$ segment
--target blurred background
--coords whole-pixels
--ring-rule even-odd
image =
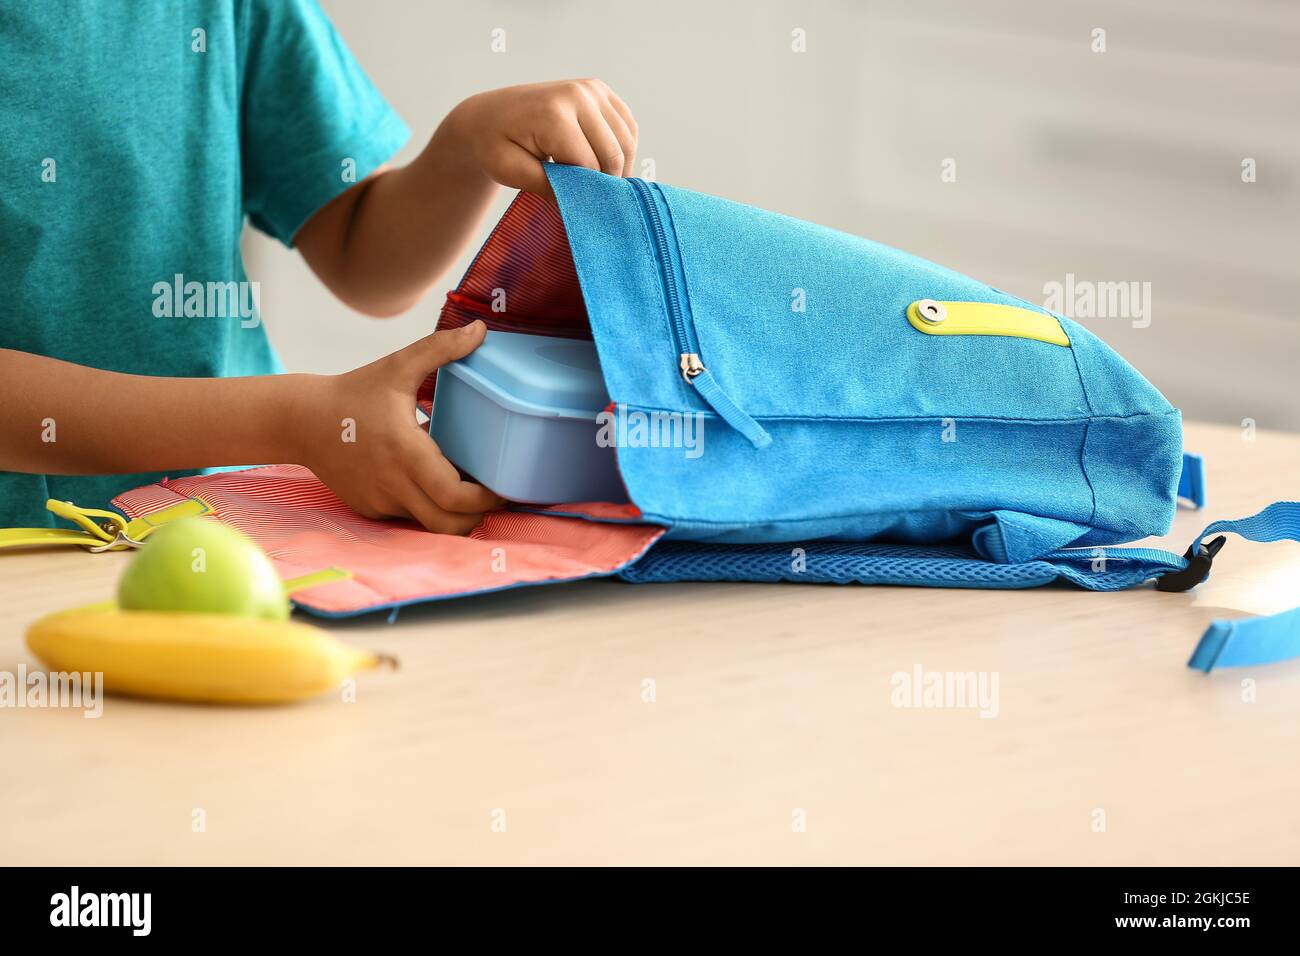
[[[398,162],[412,158],[455,103],[482,89],[547,79],[599,75],[630,104],[641,126],[639,160],[653,160],[653,178],[814,221],[908,250],[1042,305],[1055,284],[1122,283],[1150,291],[1144,315],[1090,316],[1062,307],[1128,358],[1191,418],[1300,431],[1300,5],[1292,0],[1098,0],[1065,4],[1026,0],[837,0],[617,3],[582,0],[319,0],[356,56],[414,131]],[[372,320],[350,312],[320,287],[296,254],[249,230],[245,253],[271,335],[289,370],[339,372],[406,345],[433,328],[445,289],[453,286],[470,257],[419,307],[394,320]]]

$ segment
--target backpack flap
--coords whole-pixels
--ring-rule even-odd
[[[877,243],[700,193],[563,166],[548,166],[591,329],[618,420],[618,461],[628,493],[647,520],[669,526],[670,538],[736,542],[834,540],[922,542],[969,536],[983,526],[997,529],[988,551],[1026,560],[1063,546],[1119,543],[1168,530],[1182,461],[1180,414],[1129,365],[1082,326],[967,277]],[[663,441],[677,432],[694,442]]]
[[[626,520],[592,521],[575,506],[569,517],[504,511],[490,512],[468,537],[432,533],[409,521],[371,519],[355,513],[303,466],[277,465],[172,479],[130,490],[114,498],[114,505],[145,529],[183,509],[218,520],[248,535],[267,553],[283,579],[298,581],[291,598],[296,606],[321,617],[342,617],[475,594],[610,575],[639,559],[662,535],[663,529]],[[596,506],[593,517],[616,518],[625,508]],[[322,568],[337,572],[321,576]]]

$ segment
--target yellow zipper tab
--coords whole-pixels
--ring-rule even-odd
[[[141,541],[157,528],[165,524],[184,518],[202,516],[213,511],[207,503],[195,497],[189,497],[175,504],[132,520],[125,530],[126,536],[137,541]]]
[[[286,595],[323,584],[353,578],[352,572],[336,566],[331,566],[310,573],[287,579],[282,582]]]
[[[1060,323],[1054,316],[1026,308],[979,302],[918,300],[907,307],[907,319],[914,328],[928,335],[987,335],[1025,338],[1069,348],[1071,343]]]

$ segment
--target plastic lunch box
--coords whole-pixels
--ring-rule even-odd
[[[509,332],[489,331],[480,347],[464,359],[445,365],[438,373],[429,432],[447,458],[489,489],[512,501],[540,504],[585,501],[627,502],[628,498],[617,469],[615,449],[597,444],[598,418],[610,402],[593,342]]]

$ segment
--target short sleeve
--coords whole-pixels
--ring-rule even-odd
[[[372,84],[315,0],[244,0],[241,21],[241,155],[243,208],[255,226],[290,247],[299,229],[315,212],[388,161],[410,136],[409,129]]]

